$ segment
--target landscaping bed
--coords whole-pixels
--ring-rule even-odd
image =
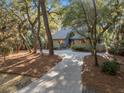
[[[94,59],[93,56],[89,55],[90,56],[86,56],[84,59],[84,61],[82,73],[82,82],[83,86],[85,86],[90,89],[96,90],[96,93],[124,93],[124,73],[122,67],[123,69],[124,67],[123,63],[122,65],[121,63],[122,69],[121,67],[120,69],[117,73],[117,74],[112,76],[104,73],[105,72],[102,72],[100,67],[95,67],[93,60]],[[98,60],[99,64],[101,64],[106,61],[108,60],[100,56],[98,56]],[[122,62],[124,62],[124,58],[122,57],[116,57]]]
[[[43,56],[39,54],[31,54],[26,52],[22,52],[17,54],[12,54],[9,56],[7,58],[6,62],[3,62],[1,57],[0,59],[0,72],[5,73],[16,74],[29,76],[38,78],[42,76],[42,75],[48,71],[59,62],[61,61],[61,58],[59,56],[55,55],[50,56],[45,54]]]

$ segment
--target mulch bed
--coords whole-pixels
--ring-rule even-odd
[[[95,67],[94,63],[93,56],[89,55],[90,56],[86,56],[84,59],[84,61],[82,73],[82,82],[83,86],[85,86],[91,89],[95,89],[96,91],[96,93],[124,93],[124,72],[123,72],[120,70],[117,75],[113,76],[108,75],[103,72],[102,72],[100,67]],[[100,64],[105,61],[108,60],[100,56],[98,56],[98,58],[99,64]],[[124,58],[122,57],[117,57],[122,64],[124,62]],[[124,69],[124,66],[123,67]]]
[[[42,76],[43,74],[47,72],[54,66],[59,62],[61,61],[61,58],[60,57],[56,55],[50,56],[46,54],[43,55],[43,56],[39,54],[33,54],[26,52],[21,52],[17,54],[12,54],[8,56],[7,55],[7,59],[6,62],[3,62],[3,58],[1,56],[0,59],[0,72],[5,73],[14,74],[25,75],[38,78]]]

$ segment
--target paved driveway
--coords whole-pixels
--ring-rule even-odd
[[[81,78],[81,65],[83,62],[82,60],[84,56],[90,54],[88,53],[77,52],[73,52],[70,50],[59,50],[57,51],[56,49],[55,54],[56,54],[62,57],[64,59],[53,68],[45,75],[37,80],[33,82],[29,85],[26,87],[18,91],[17,93],[82,93]],[[45,52],[47,52],[46,50]]]

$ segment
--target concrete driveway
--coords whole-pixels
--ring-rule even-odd
[[[82,93],[81,78],[81,66],[83,63],[82,58],[83,60],[83,57],[90,54],[91,53],[78,52],[74,52],[70,50],[56,50],[55,53],[56,54],[62,57],[63,59],[63,60],[50,70],[47,74],[35,81],[31,83],[31,84],[24,88],[18,91],[17,93]],[[47,52],[46,50],[45,52]]]

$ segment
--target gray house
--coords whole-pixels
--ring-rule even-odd
[[[65,48],[71,46],[69,45],[79,44],[77,45],[84,43],[86,43],[86,41],[84,37],[83,37],[78,33],[76,32],[78,31],[75,31],[69,28],[63,28],[57,32],[56,33],[52,35],[54,46],[54,48]]]

